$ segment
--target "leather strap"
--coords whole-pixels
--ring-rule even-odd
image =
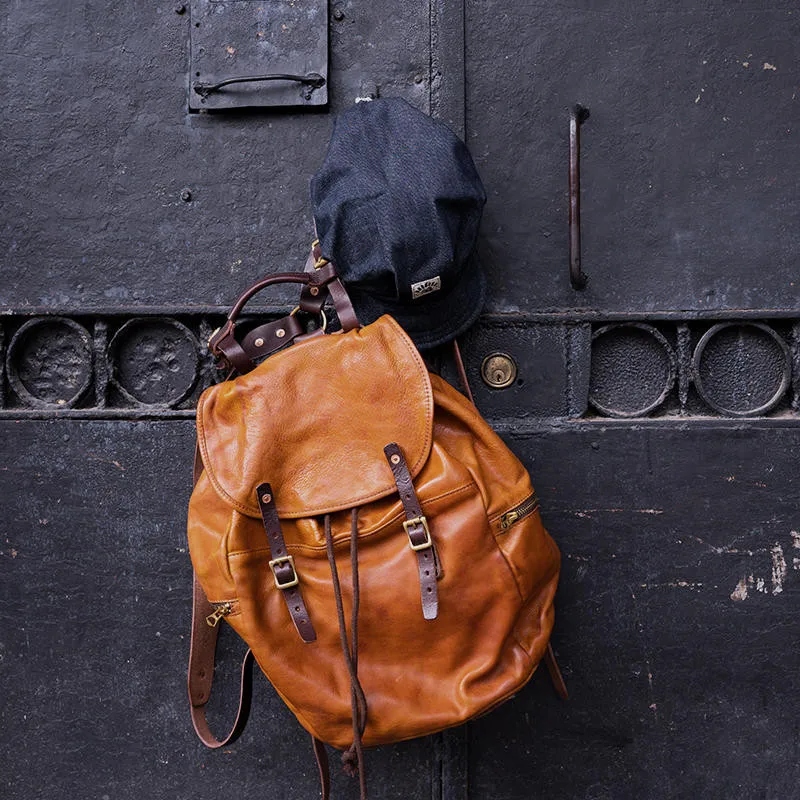
[[[273,352],[293,340],[301,341],[301,332],[289,333],[299,321],[288,322],[292,315],[264,326],[245,337],[244,347],[235,338],[235,323],[244,306],[253,295],[272,284],[297,283],[303,284],[299,309],[319,315],[326,301],[330,296],[344,332],[361,326],[348,295],[336,272],[334,265],[328,261],[318,267],[312,252],[305,269],[312,265],[311,271],[272,274],[251,285],[239,298],[233,307],[224,325],[210,337],[208,345],[211,353],[225,368],[230,367],[244,374],[253,368],[252,357]],[[264,339],[263,350],[253,346],[257,338]],[[286,335],[280,338],[276,332],[283,326]]]
[[[338,276],[322,287],[305,286],[302,291],[299,303],[300,309],[312,313],[319,314],[327,299],[330,296],[343,330],[347,331],[360,327],[360,323],[351,302],[348,293]],[[305,266],[307,272],[318,270],[331,263],[322,257],[319,242],[315,240]]]
[[[206,620],[216,609],[209,601],[196,576],[193,572],[193,609],[187,684],[192,722],[198,737],[209,748],[216,749],[232,742],[242,733],[249,715],[252,693],[252,676],[253,656],[249,648],[244,657],[241,670],[239,703],[234,722],[228,734],[223,739],[217,739],[212,733],[207,723],[205,709],[211,694],[215,664],[215,654],[219,628],[208,624]],[[196,443],[193,465],[193,487],[197,483],[204,469],[199,447]]]
[[[330,770],[327,750],[324,743],[312,735],[313,748],[319,772],[321,791],[321,796],[322,800],[329,800],[330,796]]]
[[[252,360],[247,354],[235,338],[235,327],[233,322],[229,320],[217,331],[210,338],[208,344],[211,353],[223,369],[233,369],[242,374],[247,372],[253,368]]]
[[[404,455],[397,443],[390,443],[383,449],[393,475],[406,516],[406,520],[403,526],[408,536],[409,546],[417,557],[423,615],[425,619],[432,620],[438,616],[438,601],[437,578],[441,573],[439,561],[427,522],[423,514]]]
[[[309,313],[319,314],[328,297],[328,293],[326,287],[318,287],[304,286],[301,292],[299,303],[300,309]],[[312,247],[304,267],[304,272],[314,272],[317,268],[329,262],[322,260],[321,253],[318,241],[312,243]]]
[[[559,697],[563,700],[567,700],[569,696],[567,688],[553,651],[552,644],[548,643],[544,658],[554,689]]]
[[[290,314],[272,322],[261,325],[253,329],[244,336],[241,343],[242,348],[251,360],[251,369],[253,360],[273,353],[292,342],[295,338],[305,333],[304,327],[296,315]]]
[[[328,289],[335,309],[343,330],[347,331],[361,327],[360,323],[350,300],[349,296],[340,279],[336,278],[328,284]]]
[[[462,386],[464,393],[475,406],[475,400],[470,386],[460,348],[456,339],[452,341],[454,359],[460,382]]]
[[[270,564],[271,576],[274,580],[276,586],[282,593],[292,620],[302,640],[308,644],[316,640],[316,633],[305,605],[299,585],[299,577],[295,569],[293,557],[288,554],[276,508],[273,493],[269,483],[262,483],[257,488],[257,496],[271,557]]]
[[[193,609],[188,678],[188,688],[191,716],[194,728],[199,738],[209,748],[216,749],[231,743],[237,739],[245,727],[251,707],[253,655],[249,648],[244,657],[241,670],[239,705],[234,722],[228,734],[221,739],[215,737],[208,726],[205,709],[210,697],[214,672],[216,646],[219,628],[209,626],[205,619],[216,610],[207,598],[195,575],[193,583]]]

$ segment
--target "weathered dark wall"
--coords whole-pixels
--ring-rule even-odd
[[[213,754],[197,742],[189,722],[184,683],[188,641],[190,569],[184,531],[193,445],[193,406],[201,389],[217,378],[204,351],[205,340],[241,287],[266,272],[301,266],[311,234],[307,182],[323,158],[333,113],[363,96],[400,95],[464,133],[490,193],[480,247],[491,287],[487,313],[463,343],[479,406],[531,469],[550,531],[565,557],[554,643],[573,696],[562,704],[541,674],[511,702],[465,728],[369,753],[372,797],[453,800],[564,798],[793,797],[797,783],[800,565],[797,470],[800,393],[800,301],[794,261],[798,240],[796,69],[800,16],[790,3],[541,3],[330,3],[327,107],[189,113],[190,39],[196,3],[119,6],[49,0],[38,4],[7,3],[0,11],[5,108],[0,155],[3,189],[0,223],[0,491],[4,509],[0,555],[0,668],[5,686],[0,722],[6,744],[0,779],[5,797],[220,798],[244,792],[278,798],[314,797],[318,787],[307,737],[262,678],[247,732],[234,746]],[[567,110],[578,101],[592,110],[583,130],[583,264],[590,282],[582,292],[571,289],[567,271]],[[221,725],[230,712],[239,644],[229,635],[210,717]],[[518,373],[508,388],[492,389],[481,380],[484,359],[495,352],[512,357]],[[266,314],[286,311],[293,297],[277,292],[264,300]],[[337,777],[337,797],[356,796],[354,784]]]

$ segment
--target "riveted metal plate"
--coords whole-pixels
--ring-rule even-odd
[[[303,106],[327,105],[328,55],[328,26],[327,3],[323,0],[296,0],[292,2],[272,0],[192,0],[190,7],[190,53],[189,110],[216,110],[248,107]],[[230,84],[209,92],[199,92],[198,87],[209,87],[234,78],[263,76],[276,74],[301,76],[315,74],[325,80],[322,86],[314,86],[289,80],[250,81]]]

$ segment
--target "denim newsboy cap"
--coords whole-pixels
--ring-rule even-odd
[[[357,103],[337,116],[324,163],[311,180],[311,200],[322,255],[334,263],[346,286],[361,322],[367,324],[387,312],[396,318],[422,350],[454,339],[474,322],[482,307],[485,294],[485,280],[474,251],[486,193],[465,144],[446,125],[427,116],[398,97]]]

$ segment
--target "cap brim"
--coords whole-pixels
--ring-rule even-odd
[[[347,290],[361,324],[369,324],[384,314],[390,314],[404,329],[420,350],[430,349],[453,340],[470,327],[480,314],[484,304],[486,291],[486,280],[477,258],[473,254],[465,268],[458,283],[445,295],[437,293],[409,303],[402,303],[375,297],[353,285],[347,285]]]

